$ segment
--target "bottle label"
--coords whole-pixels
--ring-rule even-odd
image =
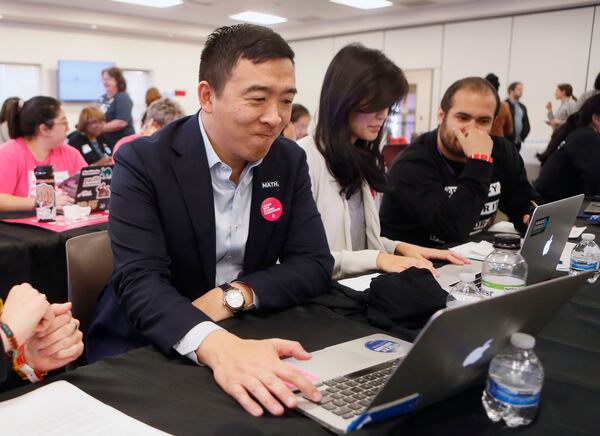
[[[541,388],[536,390],[528,389],[510,388],[505,385],[501,385],[490,378],[488,378],[486,386],[486,392],[492,397],[499,401],[510,405],[514,407],[527,407],[536,406],[539,404]]]
[[[525,284],[521,282],[517,283],[507,284],[497,283],[487,280],[482,279],[481,290],[483,294],[489,297],[503,295],[507,293],[521,289],[525,287]]]
[[[56,217],[55,198],[55,192],[53,184],[43,183],[36,184],[36,216],[39,221],[47,222],[54,221]]]
[[[571,261],[571,263],[570,268],[574,270],[581,271],[593,271],[598,269],[598,262],[583,262]]]

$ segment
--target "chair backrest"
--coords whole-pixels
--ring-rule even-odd
[[[396,156],[408,146],[408,144],[386,144],[382,149],[382,154],[385,162],[386,172],[390,169],[393,162]]]
[[[74,317],[80,320],[80,330],[86,335],[92,318],[97,299],[104,287],[110,279],[113,269],[111,246],[107,230],[74,237],[66,241],[67,272],[68,284],[68,298],[72,303],[72,312]]]

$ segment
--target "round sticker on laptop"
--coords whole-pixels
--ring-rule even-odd
[[[392,353],[398,351],[400,347],[400,344],[389,340],[385,340],[379,339],[381,340],[372,340],[365,343],[365,347],[371,350],[376,352],[387,353]]]
[[[261,204],[260,208],[261,216],[268,221],[277,221],[281,216],[283,211],[283,207],[281,203],[277,198],[273,197],[269,197],[264,200]]]

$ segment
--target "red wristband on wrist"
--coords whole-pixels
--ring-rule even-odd
[[[494,161],[492,157],[486,154],[476,153],[474,153],[468,156],[469,159],[482,160],[491,163],[495,162]]]
[[[28,365],[25,359],[24,352],[24,348],[25,344],[23,342],[17,351],[13,352],[13,370],[24,380],[28,380],[33,383],[43,380],[46,373],[42,373]]]

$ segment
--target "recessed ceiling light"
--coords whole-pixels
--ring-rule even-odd
[[[390,1],[386,0],[330,0],[331,2],[340,4],[361,9],[374,9],[392,6],[394,4]]]
[[[268,14],[252,11],[246,11],[234,15],[230,15],[229,18],[235,20],[248,22],[256,24],[260,24],[265,25],[282,23],[287,22],[286,18],[274,15]]]
[[[143,6],[158,8],[166,8],[176,6],[182,4],[184,0],[112,0],[113,2],[117,2],[126,3]]]

